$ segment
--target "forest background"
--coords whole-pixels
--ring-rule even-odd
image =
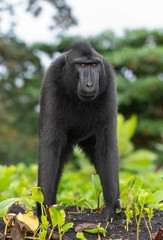
[[[3,29],[3,17],[0,17],[0,116],[0,164],[14,164],[19,162],[32,163],[37,163],[38,138],[37,133],[37,121],[39,109],[39,99],[41,83],[44,75],[45,69],[44,59],[48,58],[51,61],[66,49],[70,42],[77,39],[83,39],[83,36],[75,35],[61,34],[62,31],[77,23],[77,19],[73,16],[71,8],[63,1],[48,1],[54,11],[53,20],[47,31],[58,32],[53,43],[38,42],[33,44],[29,44],[21,40],[16,36],[15,31],[17,24],[15,17],[17,5],[6,3],[9,1],[2,1],[0,5],[0,12],[7,13],[9,25],[8,31],[4,33],[1,29]],[[95,49],[113,64],[116,72],[116,78],[118,95],[119,113],[122,113],[126,119],[130,118],[133,114],[137,114],[137,128],[132,140],[137,149],[141,148],[150,149],[158,155],[157,164],[162,165],[162,153],[163,149],[162,144],[163,122],[162,123],[163,111],[162,107],[163,97],[163,29],[151,30],[141,29],[135,30],[125,30],[122,36],[117,36],[113,31],[107,30],[95,36],[84,37],[89,40]],[[35,0],[26,3],[26,11],[38,19],[44,10],[41,4]]]

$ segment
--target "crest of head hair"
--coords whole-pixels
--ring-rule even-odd
[[[84,40],[78,40],[80,41],[76,41],[71,44],[69,48],[70,49],[71,49],[78,52],[82,53],[82,55],[86,55],[84,56],[91,55],[92,53],[92,48],[89,42]]]

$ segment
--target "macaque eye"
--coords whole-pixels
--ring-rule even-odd
[[[83,63],[82,62],[81,67],[83,67],[83,68],[87,66],[87,65]]]
[[[94,63],[93,62],[92,67],[96,67],[97,65],[98,64]]]

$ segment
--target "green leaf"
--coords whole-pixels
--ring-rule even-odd
[[[106,233],[106,230],[103,228],[98,228],[94,229],[84,229],[84,231],[92,234],[97,234],[98,232],[104,234]]]
[[[156,198],[156,204],[157,204],[162,201],[163,201],[163,191],[156,191],[154,194]]]
[[[76,235],[76,237],[81,239],[82,240],[88,240],[84,237],[84,233],[82,232],[78,232]]]
[[[63,233],[64,233],[69,230],[69,229],[73,227],[73,223],[69,223],[65,224],[62,228]]]
[[[132,134],[132,132],[134,132],[134,125],[130,124],[130,123],[130,119],[126,121],[125,120],[124,116],[122,114],[118,114],[118,126],[117,130],[118,140],[118,148],[119,150],[120,158],[127,155],[133,151],[134,147],[134,146],[130,140],[131,139],[129,139]],[[128,125],[131,125],[131,128],[133,127],[133,129],[130,129],[129,128],[130,126]],[[134,120],[131,120],[132,121],[134,122]]]
[[[47,234],[47,230],[43,229],[41,231],[40,229],[39,235],[39,239],[41,240],[45,240]]]
[[[116,208],[116,214],[121,213],[123,211],[120,209]]]
[[[131,208],[127,207],[125,211],[125,213],[128,218],[132,218],[133,216],[133,211],[129,209]]]
[[[58,214],[58,223],[61,227],[65,222],[65,211],[63,209],[59,208],[57,208]]]
[[[135,214],[136,216],[139,215],[140,212],[138,206],[135,204],[137,203],[134,204],[135,210]]]
[[[51,207],[50,206],[49,211],[51,220],[53,228],[58,224],[58,211],[55,209],[57,208]]]
[[[137,171],[141,171],[146,170],[147,166],[148,168],[152,162],[157,159],[157,155],[154,153],[153,152],[141,149],[142,150],[138,150],[132,153],[127,157],[123,158],[123,162],[121,163],[121,167],[134,171],[135,171],[135,168]]]
[[[29,190],[31,199],[32,199],[37,202],[42,203],[44,202],[44,198],[42,190],[40,187],[34,187]]]
[[[132,115],[130,119],[126,121],[125,126],[125,127],[127,131],[126,130],[126,135],[127,139],[129,139],[134,135],[137,123],[137,116],[136,115]]]
[[[142,180],[138,177],[135,177],[134,185],[133,186],[132,191],[136,192],[140,189],[138,188],[141,188],[143,184]]]
[[[138,203],[143,207],[145,205],[146,199],[149,194],[148,192],[142,189],[141,188],[138,198]]]
[[[8,189],[11,183],[11,180],[5,176],[3,177],[1,177],[0,182],[0,192],[2,192]]]
[[[156,198],[154,194],[150,193],[146,198],[145,203],[147,205],[151,204],[156,202]]]
[[[95,188],[98,193],[102,191],[101,181],[100,180],[99,175],[95,174],[97,175],[92,175],[92,180]]]
[[[142,187],[142,180],[138,177],[135,176],[135,177],[130,180],[129,179],[128,186],[128,187],[132,187],[130,188],[134,189],[134,191],[138,191],[138,189]]]
[[[154,209],[157,210],[163,210],[163,203],[159,203],[159,204],[154,205]]]
[[[86,198],[82,198],[84,199],[79,200],[78,205],[77,203],[78,207],[83,207],[86,202],[87,204],[88,200]]]
[[[62,226],[65,222],[65,211],[63,209],[56,207],[50,207],[49,210],[50,215],[52,223],[53,228],[58,224],[60,226]]]
[[[42,215],[41,217],[42,227],[43,225],[44,229],[47,229],[49,225],[49,221],[48,221],[46,216]]]
[[[12,198],[10,199],[5,200],[1,202],[0,203],[0,217],[1,217],[5,216],[7,211],[10,206],[16,202],[21,202],[26,204],[24,205],[27,205],[31,210],[31,208],[28,203],[24,200],[19,198]]]
[[[144,208],[144,210],[148,215],[150,213],[150,209],[148,208]]]

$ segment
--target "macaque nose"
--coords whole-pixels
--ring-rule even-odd
[[[87,87],[90,88],[91,88],[93,84],[91,80],[89,80],[86,84]]]

